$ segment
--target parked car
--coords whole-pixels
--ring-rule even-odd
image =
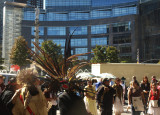
[[[4,73],[0,73],[0,75],[4,76],[4,84],[7,85],[9,80],[14,77],[16,77],[17,74]]]

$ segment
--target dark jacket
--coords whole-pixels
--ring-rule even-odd
[[[141,83],[141,86],[142,90],[148,91],[149,93],[150,89],[150,83],[144,84],[146,83]]]
[[[12,109],[14,105],[12,104],[11,99],[14,94],[14,92],[9,90],[5,90],[1,93],[0,98],[0,114],[3,115],[12,115]]]
[[[75,94],[76,93],[70,92],[64,92],[59,96],[58,103],[59,108],[60,112],[60,115],[88,115],[88,113],[87,113],[83,99]]]
[[[107,86],[109,89],[109,91],[105,92],[105,90],[104,90],[106,86],[102,85],[98,90],[97,94],[97,98],[96,99],[98,103],[99,104],[100,104],[101,109],[107,111],[112,111],[113,100],[114,94],[115,96],[115,91],[112,87],[108,86]]]
[[[2,83],[1,85],[0,83],[0,87],[2,91],[3,91],[5,87],[4,83]],[[1,95],[1,91],[0,93]]]

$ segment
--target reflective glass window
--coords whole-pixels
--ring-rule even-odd
[[[102,6],[110,6],[116,4],[126,3],[138,1],[140,0],[92,0],[92,5],[93,7]]]
[[[91,17],[92,19],[96,18],[94,19],[100,18],[111,17],[112,16],[112,12],[109,10],[101,10],[103,11],[99,10],[95,10],[91,11]]]
[[[91,5],[91,0],[45,0],[46,7],[47,6],[80,6]]]
[[[64,27],[48,27],[47,29],[48,35],[66,35],[66,28]]]
[[[41,27],[40,25],[39,30],[39,35],[44,35],[44,27]],[[35,35],[35,27],[31,27],[31,35]]]
[[[39,21],[45,21],[45,15],[43,14],[39,14]]]
[[[35,12],[33,11],[24,11],[24,20],[35,20]]]
[[[108,45],[108,37],[104,37],[100,38],[91,38],[91,46],[102,45]]]
[[[58,45],[62,45],[60,46],[63,47],[65,46],[65,39],[57,39],[53,38],[55,39],[49,39],[47,40],[51,40]]]
[[[137,14],[137,7],[128,7],[128,13],[131,14]]]
[[[70,27],[70,33],[71,35],[74,31],[74,35],[86,35],[87,33],[87,26],[81,26],[79,27]]]
[[[93,25],[95,26],[91,26],[91,34],[97,34],[108,33],[109,32],[109,28],[108,25]]]
[[[88,48],[75,48],[75,54],[79,54],[86,53],[88,52]]]
[[[113,26],[112,30],[113,28],[113,32],[124,32],[132,30],[131,29],[131,22],[124,22],[122,23],[114,23]]]
[[[77,38],[79,39],[71,39],[71,46],[74,46],[72,47],[77,46],[87,46],[88,44],[87,39],[81,38],[83,39]]]
[[[137,7],[136,6],[134,7],[129,7],[117,8],[113,8],[112,12],[113,10],[113,16],[120,16],[132,14],[137,14]]]
[[[89,13],[87,12],[72,12],[70,13],[69,14],[69,20],[88,20],[89,18]]]
[[[126,34],[119,36],[117,36],[113,37],[113,44],[118,44],[131,43],[131,36],[129,35],[124,35]]]
[[[78,60],[88,60],[88,56],[78,56]]]
[[[68,20],[67,16],[68,18],[67,14],[68,15],[67,13],[62,13],[58,12],[60,13],[49,12],[48,14],[47,12],[47,16],[46,20],[49,21],[67,21]]]
[[[120,47],[120,53],[131,53],[132,51],[131,46],[129,45],[124,45]]]
[[[39,39],[39,46],[41,46],[41,45],[44,40],[45,39],[40,38],[42,39]],[[35,47],[34,46],[33,42],[35,42],[35,39],[31,39],[31,47]]]

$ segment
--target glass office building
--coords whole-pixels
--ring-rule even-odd
[[[139,9],[139,0],[81,0],[43,0],[43,9],[41,9],[42,14],[39,15],[40,25],[40,31],[39,36],[40,34],[40,43],[45,40],[52,40],[56,43],[62,45],[62,50],[64,50],[64,45],[65,39],[68,35],[73,34],[71,42],[72,52],[74,54],[90,52],[96,45],[115,46],[120,50],[120,57],[125,58],[136,60],[137,43],[136,39],[138,39],[138,32],[136,29],[136,23],[138,19]],[[34,26],[35,14],[34,9],[24,8],[24,15],[22,25],[22,34],[27,40],[31,47],[33,47],[32,41],[34,40]],[[86,55],[88,56],[79,57],[82,59],[91,59],[92,55]]]
[[[5,66],[8,67],[10,67],[10,52],[14,43],[14,39],[20,36],[21,36],[21,24],[23,17],[23,12],[22,8],[15,7],[11,5],[9,6],[5,5],[7,6],[4,6],[3,11],[3,35],[2,52],[2,56],[5,60],[4,61]],[[5,68],[7,69],[9,68]]]
[[[25,4],[26,3],[33,6],[39,6],[40,10],[39,19],[39,36],[40,36],[39,40],[40,46],[43,41],[47,40],[51,40],[56,43],[61,45],[63,52],[65,45],[65,40],[69,35],[73,34],[71,41],[71,54],[77,54],[82,53],[91,52],[93,48],[97,45],[110,46],[116,46],[120,51],[120,57],[129,59],[136,60],[139,35],[138,25],[139,5],[139,0],[78,0],[26,0]],[[27,41],[29,46],[32,48],[35,46],[31,43],[33,42],[35,37],[35,8],[22,8],[16,9],[16,7],[12,7],[7,9],[3,11],[8,18],[4,19],[5,26],[3,30],[3,41],[5,46],[6,50],[3,50],[3,57],[9,53],[11,48],[14,40],[12,38],[18,37],[20,35],[24,36]],[[84,59],[89,60],[93,57],[91,53],[90,55],[80,56],[79,59]],[[15,31],[7,31],[12,28]],[[9,56],[5,58],[9,61]],[[9,47],[6,47],[8,43]]]

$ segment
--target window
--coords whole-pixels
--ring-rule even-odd
[[[114,33],[119,32],[124,32],[132,30],[131,29],[131,22],[124,22],[122,23],[115,23],[113,24],[113,28],[112,28]]]
[[[101,45],[105,45],[103,46],[108,45],[108,37],[104,37],[102,38],[91,38],[91,46]]]
[[[48,14],[47,12],[47,16],[46,20],[49,21],[67,21],[68,17],[67,19],[67,13],[62,13],[58,12],[60,13],[49,12]]]
[[[81,39],[77,38],[79,39],[71,39],[71,46],[74,46],[72,47],[77,46],[87,46],[88,44],[87,39],[83,39],[85,38]]]
[[[78,60],[88,60],[88,56],[78,56]]]
[[[116,4],[126,3],[138,1],[139,0],[92,0],[92,5],[93,7],[104,6],[110,6]]]
[[[64,27],[49,27],[47,28],[48,32],[48,35],[66,35],[66,28]]]
[[[129,35],[123,35],[121,36],[117,36],[113,37],[113,44],[120,44],[127,43],[131,43],[131,36]]]
[[[120,16],[132,14],[137,14],[137,7],[135,6],[133,7],[129,7],[117,8],[113,8],[113,16]]]
[[[53,38],[55,39],[49,39],[47,40],[51,40],[58,45],[61,45],[61,47],[65,47],[65,39],[57,39]]]
[[[39,27],[39,35],[44,35],[44,27]],[[35,27],[32,27],[31,30],[31,35],[35,35]]]
[[[91,12],[91,18],[94,19],[100,18],[111,17],[112,15],[112,14],[111,10],[94,10],[92,11]]]
[[[24,11],[24,20],[35,20],[35,12],[33,11]]]
[[[31,47],[35,47],[33,43],[34,41],[35,43],[35,39],[31,39]],[[44,39],[39,39],[39,45],[40,47],[43,41],[44,43]]]
[[[89,13],[87,12],[72,12],[70,13],[69,14],[69,20],[88,20],[89,18]]]
[[[91,26],[91,34],[97,34],[108,33],[109,31],[109,29],[107,25],[93,25],[95,26]]]
[[[87,33],[87,26],[81,26],[79,27],[70,27],[70,33],[71,35],[74,31],[74,35],[86,35]]]
[[[46,7],[47,6],[80,6],[91,5],[91,0],[45,0]]]
[[[88,52],[88,48],[75,48],[75,54],[79,54],[86,53]]]
[[[131,53],[131,46],[121,46],[120,49],[120,53]]]

